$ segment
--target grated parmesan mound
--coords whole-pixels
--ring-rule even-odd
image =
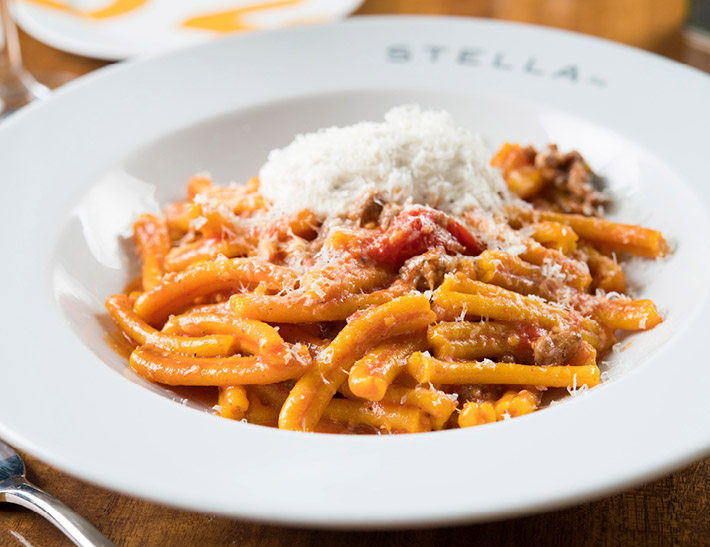
[[[427,205],[456,215],[472,207],[495,210],[511,199],[506,185],[500,174],[489,165],[491,155],[480,137],[463,128],[455,126],[449,113],[426,110],[411,105],[396,107],[386,113],[384,123],[364,122],[342,128],[334,127],[299,135],[286,148],[273,150],[260,171],[261,191],[273,204],[271,209],[278,214],[294,213],[307,207],[321,217],[344,214],[352,202],[366,190],[374,187],[385,200],[401,204],[411,202]]]

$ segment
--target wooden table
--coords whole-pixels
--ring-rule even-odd
[[[710,459],[704,460],[670,476],[642,487],[594,502],[564,510],[474,526],[393,532],[342,532],[303,530],[261,525],[171,509],[108,491],[74,479],[25,454],[30,480],[61,499],[86,517],[114,542],[122,546],[188,546],[193,545],[282,546],[329,545],[356,546],[493,545],[497,546],[530,545],[635,545],[654,546],[677,545],[710,545]],[[494,17],[549,24],[592,33],[624,41],[679,59],[684,57],[680,30],[685,8],[683,0],[556,0],[408,0],[367,0],[358,14],[391,13],[432,13]],[[26,510],[3,503],[0,507],[0,546],[26,546],[69,545],[68,541],[42,518]],[[29,67],[39,69],[66,70],[81,74],[100,68],[104,63],[56,51],[24,35],[22,43]]]

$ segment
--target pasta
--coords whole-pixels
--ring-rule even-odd
[[[625,297],[626,281],[620,262],[625,256],[663,257],[669,248],[659,231],[612,222],[601,217],[606,197],[593,186],[593,174],[579,154],[505,144],[493,159],[514,198],[494,212],[473,207],[457,215],[428,206],[390,202],[370,188],[342,215],[322,217],[307,209],[285,215],[274,215],[255,178],[243,186],[217,187],[203,174],[189,180],[186,200],[167,206],[164,216],[142,215],[134,224],[134,240],[142,265],[140,279],[105,303],[120,332],[133,344],[129,367],[147,380],[170,386],[199,386],[213,396],[215,413],[225,418],[289,430],[337,433],[411,433],[481,425],[532,413],[569,390],[594,387],[600,380],[599,362],[617,341],[617,332],[651,330],[663,320],[652,301]]]

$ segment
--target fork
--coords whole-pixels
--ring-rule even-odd
[[[116,547],[104,536],[90,523],[63,503],[35,486],[25,478],[25,465],[19,454],[9,446],[0,440],[0,502],[15,503],[38,513],[48,520],[63,532],[76,545],[80,547]]]

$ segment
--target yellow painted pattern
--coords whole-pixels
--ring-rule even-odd
[[[278,0],[273,2],[259,3],[244,7],[190,18],[183,22],[184,27],[206,30],[223,33],[227,33],[248,30],[256,28],[244,22],[242,18],[244,14],[260,11],[301,4],[305,1],[303,0]]]
[[[67,12],[79,17],[90,19],[105,19],[119,16],[136,10],[146,3],[150,0],[116,0],[112,3],[104,8],[93,10],[79,10],[64,3],[53,0],[25,0],[42,6]]]
[[[311,16],[309,17],[301,17],[292,19],[284,23],[285,27],[297,26],[319,24],[329,23],[332,19],[331,17],[321,16]]]
[[[276,0],[269,2],[260,2],[247,6],[223,11],[190,17],[182,23],[183,27],[205,30],[222,33],[250,30],[256,28],[244,22],[242,16],[246,14],[266,10],[302,4],[306,0]],[[55,0],[23,0],[45,7],[66,12],[78,17],[97,20],[114,18],[135,11],[151,0],[116,0],[104,8],[93,10],[81,10],[73,7],[64,2]],[[288,22],[285,26],[325,22],[327,18],[316,16],[312,17],[306,17]]]

